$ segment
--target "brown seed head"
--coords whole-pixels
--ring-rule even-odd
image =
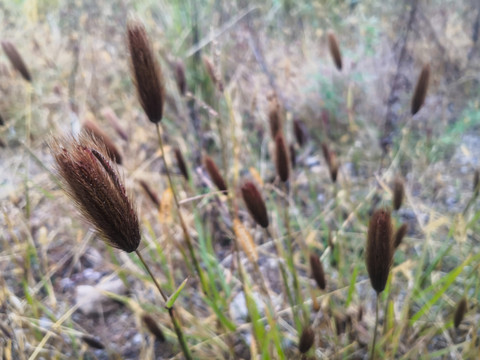
[[[342,59],[340,49],[335,35],[333,32],[329,32],[328,37],[328,41],[330,53],[333,60],[337,69],[341,71],[342,69]]]
[[[457,305],[454,315],[454,324],[455,328],[458,328],[463,319],[465,314],[467,310],[467,300],[464,296],[459,302]]]
[[[204,158],[204,163],[208,173],[213,182],[220,191],[227,191],[227,186],[224,179],[215,163],[214,162],[207,154]]]
[[[394,247],[395,249],[398,248],[406,234],[408,230],[408,224],[404,223],[396,230],[394,237]]]
[[[312,275],[317,284],[320,289],[325,290],[326,286],[326,281],[323,266],[318,256],[312,253],[311,255],[310,253],[310,264]]]
[[[305,127],[304,123],[299,119],[295,119],[293,122],[293,129],[296,140],[299,146],[301,147],[305,144],[306,140]]]
[[[326,143],[322,143],[321,145],[324,158],[329,168],[330,168],[331,164],[331,153],[329,148],[327,144]]]
[[[100,341],[93,337],[87,335],[83,335],[82,338],[83,341],[88,345],[93,348],[98,349],[104,349],[105,347]]]
[[[208,74],[212,82],[217,88],[218,90],[222,92],[223,90],[223,84],[218,75],[212,62],[207,56],[203,56],[203,61]]]
[[[269,98],[268,113],[269,123],[272,137],[274,140],[279,131],[281,131],[283,122],[282,111],[280,104],[278,101],[277,97],[273,95]]]
[[[372,286],[379,295],[385,288],[389,273],[393,258],[392,227],[390,213],[384,209],[379,209],[374,212],[369,222],[366,250],[366,265]]]
[[[12,65],[22,76],[27,82],[32,82],[31,74],[30,73],[22,57],[16,48],[14,44],[9,41],[2,41],[2,47],[4,51]]]
[[[156,192],[153,191],[146,181],[142,180],[139,180],[139,183],[144,191],[147,195],[156,208],[160,209],[160,205],[161,205],[159,198]]]
[[[142,321],[149,331],[156,337],[158,341],[163,342],[165,341],[165,337],[162,330],[160,328],[157,323],[151,316],[147,314],[143,314],[142,317]]]
[[[293,143],[291,143],[289,147],[289,151],[291,163],[291,167],[294,168],[296,167],[296,152],[295,147]]]
[[[402,179],[398,177],[397,177],[394,182],[393,189],[393,206],[394,210],[399,210],[402,204],[404,196],[404,183]]]
[[[158,123],[162,120],[163,114],[165,95],[164,80],[160,66],[156,59],[145,29],[143,25],[137,21],[130,21],[127,26],[127,34],[130,57],[131,72],[136,87],[139,100],[149,120],[154,123]]]
[[[253,182],[249,181],[246,181],[241,188],[242,197],[249,212],[253,218],[258,224],[264,228],[268,228],[269,222],[266,206],[264,201],[259,191]]]
[[[420,109],[424,103],[426,96],[428,88],[430,73],[430,66],[431,65],[427,64],[423,67],[417,82],[413,98],[412,97],[411,112],[412,116],[416,114]]]
[[[128,137],[129,138],[127,133],[120,124],[120,120],[119,119],[112,108],[108,107],[104,107],[101,111],[102,116],[107,119],[107,120],[114,129],[119,136],[125,141],[128,141]]]
[[[109,136],[94,122],[88,119],[86,119],[83,124],[83,128],[85,132],[89,133],[99,141],[104,143],[105,147],[107,150],[107,154],[110,159],[114,161],[118,164],[122,164],[122,157],[119,150]]]
[[[181,173],[185,179],[186,180],[188,181],[189,179],[189,175],[185,161],[182,153],[178,147],[176,147],[175,149],[174,147],[174,152],[177,162],[177,164]]]
[[[480,173],[478,169],[476,169],[474,175],[473,186],[474,196],[477,197],[479,193],[480,187]]]
[[[288,153],[284,137],[281,131],[275,136],[275,161],[277,173],[282,182],[288,181],[289,175],[289,162]]]
[[[64,189],[68,195],[72,198],[83,217],[92,224],[101,237],[107,244],[127,252],[136,251],[140,242],[140,233],[137,215],[121,181],[116,167],[110,163],[106,156],[107,150],[103,145],[87,134],[82,134],[78,140],[71,138],[56,138],[51,141],[50,148],[56,163],[56,168],[62,180]]]
[[[175,64],[175,78],[177,85],[178,88],[181,95],[184,96],[186,92],[186,83],[185,68],[184,64],[181,60],[177,60]]]
[[[336,183],[338,172],[339,167],[339,163],[338,161],[335,153],[331,152],[330,151],[329,162],[329,170],[332,182]]]
[[[300,353],[304,354],[313,346],[315,339],[315,334],[313,330],[310,326],[304,328],[300,337],[298,348],[299,348]]]

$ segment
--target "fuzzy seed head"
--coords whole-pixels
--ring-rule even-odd
[[[299,349],[300,353],[304,354],[308,352],[309,349],[313,346],[315,339],[315,334],[313,330],[309,325],[308,327],[304,328],[300,337],[298,348],[299,346]]]
[[[374,212],[370,220],[368,231],[366,249],[366,265],[372,286],[377,293],[378,294],[384,290],[392,263],[393,257],[392,226],[390,214],[386,209],[379,209]]]
[[[114,143],[108,135],[94,122],[88,119],[83,122],[83,130],[86,132],[91,134],[91,136],[96,138],[98,142],[103,142],[107,150],[107,154],[110,159],[114,161],[118,164],[122,164],[122,157],[120,152]]]
[[[403,200],[404,196],[404,183],[402,179],[400,178],[396,178],[394,182],[393,189],[393,206],[394,210],[399,210],[402,205]]]
[[[174,152],[176,159],[178,167],[181,173],[187,182],[189,179],[189,175],[185,161],[183,155],[181,151],[177,146],[175,149],[174,147]]]
[[[430,65],[426,64],[422,69],[418,79],[412,100],[411,108],[411,112],[412,116],[416,114],[421,108],[424,103],[428,89],[430,73]]]
[[[291,143],[289,147],[289,152],[290,156],[291,164],[292,169],[296,167],[296,160],[297,160],[296,156],[296,152],[295,147],[293,143]]]
[[[178,60],[175,64],[175,79],[180,93],[183,97],[185,95],[187,87],[186,84],[185,67],[182,61]]]
[[[257,224],[258,224],[264,228],[267,228],[269,224],[269,220],[265,203],[259,191],[253,182],[249,181],[246,181],[241,188],[241,191],[244,202],[250,214]]]
[[[275,136],[275,161],[277,173],[279,177],[282,182],[287,182],[289,177],[289,160],[288,153],[284,137],[281,131]]]
[[[457,305],[454,315],[454,324],[455,328],[458,328],[463,319],[465,314],[467,310],[467,300],[464,296],[459,302]]]
[[[165,93],[164,80],[160,66],[156,59],[145,29],[142,23],[135,21],[130,21],[127,26],[127,34],[128,46],[130,54],[130,66],[132,75],[137,91],[138,97],[142,107],[150,121],[154,123],[158,123],[162,120],[164,107]]]
[[[83,335],[82,338],[82,339],[86,344],[95,349],[104,349],[105,347],[100,341],[93,337],[87,335]]]
[[[310,253],[310,264],[312,276],[320,289],[325,290],[326,286],[326,282],[324,270],[320,258],[316,255],[312,253],[311,255]]]
[[[400,245],[408,230],[408,224],[404,223],[396,230],[394,237],[394,248],[397,249]]]
[[[269,99],[268,112],[268,116],[270,129],[272,138],[275,139],[277,134],[281,131],[283,122],[282,111],[280,104],[276,96],[271,96]]]
[[[147,314],[143,314],[142,317],[142,321],[147,328],[156,338],[158,340],[161,342],[165,342],[165,337],[162,330],[160,328],[157,323],[151,316]]]
[[[106,155],[107,151],[104,145],[87,134],[81,134],[78,140],[69,137],[53,139],[50,144],[50,149],[56,163],[56,169],[62,181],[64,190],[72,198],[81,214],[95,229],[100,236],[107,244],[127,252],[136,251],[140,242],[140,230],[137,215],[121,181],[116,167],[110,163]]]
[[[342,69],[342,58],[339,46],[335,35],[333,32],[329,32],[328,37],[328,43],[331,56],[338,70],[341,71]]]
[[[330,152],[329,163],[329,170],[331,179],[334,184],[337,180],[337,178],[339,167],[339,163],[337,159],[336,154],[332,152]]]
[[[16,48],[14,44],[9,41],[2,41],[1,45],[4,51],[12,65],[22,76],[27,82],[32,82],[31,74],[30,73],[22,57]]]
[[[480,171],[477,169],[474,174],[473,185],[474,196],[477,197],[479,193],[480,187]]]
[[[156,208],[160,209],[161,204],[158,196],[151,188],[146,181],[142,180],[139,180],[139,183],[142,188],[147,195],[148,197],[155,206]]]
[[[215,163],[214,162],[209,156],[205,156],[204,159],[204,163],[208,173],[213,182],[218,189],[225,192],[227,191],[227,186],[224,179]]]
[[[306,140],[305,126],[303,122],[299,119],[295,119],[293,122],[293,129],[296,140],[299,147],[301,147],[305,144]]]

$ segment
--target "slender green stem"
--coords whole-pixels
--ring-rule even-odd
[[[377,292],[376,297],[376,311],[375,324],[373,338],[372,346],[371,351],[371,357],[370,355],[371,360],[374,360],[375,356],[375,349],[377,332],[379,313],[379,295]]]
[[[174,308],[172,307],[167,308],[171,320],[181,348],[184,355],[187,360],[193,359],[179,322],[175,315]],[[148,266],[140,252],[137,249],[135,252],[147,271],[148,273],[162,297],[166,303],[168,299],[152,272],[149,266]]]
[[[195,269],[199,277],[201,286],[204,293],[208,296],[208,287],[207,282],[204,275],[194,251],[193,242],[190,235],[181,212],[179,203],[175,187],[171,177],[170,171],[166,160],[160,128],[159,123],[156,123],[156,128],[160,150],[167,176],[170,188],[171,188],[176,208],[178,213],[180,224],[182,228],[189,253]]]

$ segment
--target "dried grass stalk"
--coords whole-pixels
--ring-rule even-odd
[[[127,195],[123,184],[121,183],[117,168],[111,164],[105,155],[108,151],[103,145],[87,134],[82,134],[77,140],[70,137],[60,138],[54,138],[50,143],[50,149],[56,163],[56,168],[62,180],[64,189],[68,195],[72,198],[83,217],[92,224],[101,237],[107,244],[127,252],[132,252],[136,250],[140,242],[140,232],[137,214],[130,199]]]
[[[392,263],[393,257],[392,226],[390,214],[386,209],[379,209],[374,212],[370,220],[368,231],[366,249],[366,265],[372,286],[377,293],[378,294],[384,290]]]
[[[22,76],[27,82],[32,82],[31,74],[30,73],[22,57],[18,51],[14,44],[9,41],[2,41],[2,47],[4,51],[12,65]]]
[[[430,73],[430,65],[426,63],[423,67],[418,79],[415,90],[413,98],[412,97],[411,112],[412,116],[416,114],[421,108],[424,103],[428,89]]]
[[[241,188],[242,197],[248,210],[255,222],[264,228],[267,228],[269,224],[269,220],[265,203],[259,191],[253,182],[249,181],[246,181]]]
[[[156,59],[145,29],[141,23],[137,21],[130,21],[127,26],[127,36],[130,55],[130,65],[131,71],[137,91],[139,100],[149,120],[154,123],[158,123],[162,120],[164,107],[165,93],[164,80],[160,66]]]

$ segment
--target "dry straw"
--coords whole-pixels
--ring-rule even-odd
[[[464,296],[459,302],[457,305],[454,315],[454,328],[458,328],[463,319],[465,314],[467,310],[467,300]]]
[[[320,259],[317,255],[313,254],[310,254],[310,264],[312,275],[317,284],[320,289],[325,290],[326,286],[326,281],[323,266]]]
[[[430,73],[430,65],[426,63],[423,67],[418,79],[415,90],[413,98],[412,97],[411,112],[412,116],[416,114],[421,108],[424,103],[428,89]]]
[[[289,161],[288,152],[283,134],[279,131],[275,138],[275,162],[277,173],[279,177],[282,182],[287,182],[289,177]]]
[[[107,150],[107,154],[111,160],[115,161],[118,164],[122,164],[122,156],[120,152],[117,147],[108,135],[94,122],[88,119],[86,119],[83,124],[83,129],[94,137],[99,141],[103,142]]]
[[[185,180],[189,181],[189,174],[187,168],[186,163],[184,159],[183,155],[181,151],[177,146],[175,149],[174,147],[174,152],[176,159],[178,167]]]
[[[208,173],[213,182],[217,188],[221,191],[227,191],[227,186],[224,179],[215,163],[214,162],[207,154],[204,158],[204,163]]]
[[[400,178],[396,178],[393,185],[393,206],[394,210],[399,210],[402,205],[403,200],[404,196],[404,183],[402,179]]]
[[[300,353],[304,354],[308,352],[309,349],[313,346],[315,339],[315,334],[313,330],[310,326],[308,326],[304,328],[300,337],[298,348],[299,348]]]
[[[328,42],[330,53],[337,69],[341,71],[342,69],[342,58],[339,46],[335,35],[333,32],[329,32],[328,37]]]
[[[120,176],[116,167],[110,163],[106,156],[107,150],[103,145],[87,134],[82,134],[78,140],[71,138],[56,138],[51,141],[50,148],[56,163],[57,170],[61,178],[66,192],[73,199],[84,218],[91,223],[104,241],[114,247],[129,252],[136,251],[140,242],[140,233],[137,215],[130,199],[127,195],[124,186],[120,180]]]
[[[253,182],[249,181],[246,181],[241,188],[242,197],[248,210],[255,222],[264,228],[267,228],[269,224],[269,220],[265,203],[259,191]]]
[[[162,120],[164,107],[165,93],[164,81],[160,66],[156,59],[145,29],[142,23],[135,21],[130,21],[127,26],[127,32],[128,44],[130,55],[130,62],[131,70],[137,90],[139,100],[147,116],[151,122],[158,123]]]
[[[402,224],[396,231],[394,237],[394,247],[395,249],[399,247],[408,230],[408,224],[404,223],[406,224]]]
[[[31,75],[22,57],[16,48],[14,44],[9,41],[2,41],[2,47],[4,51],[12,65],[22,76],[26,81],[31,82],[32,80]]]
[[[390,213],[384,209],[379,209],[374,212],[369,222],[366,250],[366,264],[372,286],[379,295],[385,288],[393,258],[392,227]]]

